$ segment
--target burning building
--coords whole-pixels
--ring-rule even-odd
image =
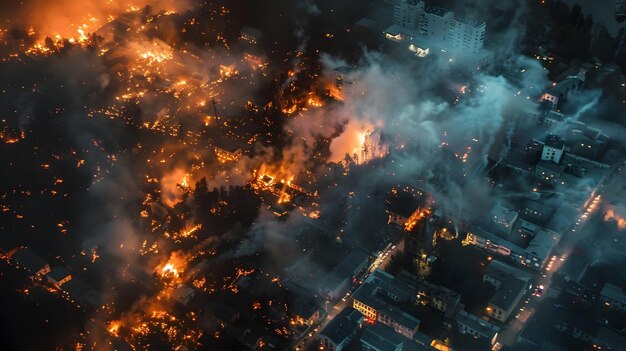
[[[227,146],[223,145],[221,146],[215,146],[214,151],[217,158],[221,163],[233,162],[238,161],[241,157],[243,153],[241,148],[234,145]]]
[[[22,267],[29,272],[32,277],[42,277],[51,272],[50,265],[46,261],[37,254],[31,250],[27,248],[18,248],[9,252],[9,257],[18,267]]]
[[[388,223],[397,225],[409,232],[412,231],[416,224],[427,217],[431,212],[431,207],[432,199],[428,193],[413,187],[407,186],[399,187],[392,189],[385,201],[387,205]]]

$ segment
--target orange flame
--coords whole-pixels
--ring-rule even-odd
[[[606,221],[615,221],[620,231],[626,229],[626,218],[616,213],[613,209],[609,209],[606,213],[604,217],[605,222]]]
[[[107,327],[107,332],[112,336],[117,338],[118,336],[119,338],[119,333],[121,325],[121,322],[119,321],[113,321],[111,322],[110,323],[108,329]]]

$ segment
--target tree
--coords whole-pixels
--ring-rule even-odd
[[[593,19],[592,15],[588,14],[582,23],[581,26],[580,31],[585,34],[590,34],[593,26]]]
[[[577,4],[575,4],[571,9],[569,14],[569,18],[568,22],[573,26],[578,29],[580,23],[582,18],[581,9],[581,7]]]
[[[611,62],[614,57],[614,52],[616,47],[616,43],[614,38],[610,35],[605,25],[597,25],[597,29],[594,36],[590,47],[592,56],[596,56],[604,62]]]

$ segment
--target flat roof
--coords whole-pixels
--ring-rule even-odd
[[[538,163],[537,162],[536,168],[544,169],[559,174],[563,172],[564,168],[564,166],[562,166],[551,161],[543,160]]]
[[[24,266],[29,272],[34,273],[45,267],[48,263],[46,261],[33,251],[27,248],[23,248],[15,252],[10,258],[15,261],[18,265]]]
[[[376,269],[370,276],[367,280],[373,282],[383,291],[387,293],[391,293],[399,297],[400,300],[409,299],[415,293],[415,289],[414,285],[409,284],[406,280],[399,279],[390,274],[379,269]]]
[[[71,275],[69,271],[63,267],[58,266],[60,267],[56,267],[53,269],[48,273],[48,277],[49,277],[58,282],[59,281]]]
[[[460,297],[460,294],[446,287],[435,284],[425,280],[418,281],[418,290],[424,290],[428,295],[432,295],[442,299],[448,300],[446,301],[454,300]]]
[[[476,19],[468,16],[457,16],[459,15],[455,16],[455,20],[464,24],[469,25],[475,28],[480,28],[478,27],[486,26],[486,22],[481,20]]]
[[[400,215],[407,218],[416,210],[422,205],[419,200],[410,193],[400,190],[395,194],[390,194],[387,198],[388,210],[393,213]]]
[[[547,258],[548,255],[552,249],[558,242],[560,239],[560,234],[546,229],[541,229],[536,232],[535,236],[529,244],[525,251],[543,259]]]
[[[351,307],[346,307],[332,320],[329,323],[320,333],[320,335],[324,336],[333,342],[337,345],[344,341],[352,335],[358,327],[358,323],[354,320],[349,317],[355,312],[360,313]]]
[[[420,320],[409,314],[397,308],[391,306],[387,306],[387,307],[383,309],[378,313],[386,315],[390,317],[397,323],[409,329],[413,330],[417,328],[420,324]]]
[[[601,291],[601,296],[623,303],[626,303],[626,293],[619,287],[613,284],[609,283],[605,284]]]
[[[491,339],[502,329],[476,316],[465,311],[459,311],[455,316],[455,320],[459,323],[468,327],[476,331],[482,335]]]
[[[589,266],[589,262],[587,258],[583,254],[577,253],[571,253],[563,265],[559,270],[560,273],[568,275],[574,277],[575,280],[579,280],[585,272]]]
[[[380,324],[373,325],[375,326],[366,327],[363,331],[361,338],[361,342],[372,346],[376,349],[382,351],[395,351],[399,345],[402,345],[404,341],[402,337],[395,333],[391,328],[384,326]]]
[[[434,6],[426,6],[425,8],[425,12],[431,14],[437,15],[438,16],[443,17],[449,14],[453,14],[453,12],[449,10],[442,8]]]
[[[336,274],[352,277],[356,270],[365,263],[366,264],[369,259],[370,255],[359,247],[350,251],[342,260],[339,264],[333,268],[333,272],[336,272]]]
[[[387,304],[377,296],[378,288],[375,283],[371,282],[365,282],[352,294],[352,298],[357,301],[364,303],[364,304],[377,309],[384,307]]]
[[[562,93],[570,89],[574,86],[577,85],[582,84],[582,80],[578,78],[566,78],[560,82],[555,86],[552,87],[547,90],[548,93],[552,95],[557,96]]]
[[[564,144],[564,140],[560,137],[556,135],[551,134],[546,137],[545,145],[556,148],[563,148]]]
[[[528,282],[531,278],[531,274],[496,259],[493,259],[487,266],[484,272],[485,275],[489,275],[492,274],[497,275],[504,274],[511,275],[520,280]]]
[[[511,276],[508,280],[504,281],[501,286],[497,289],[495,295],[490,299],[489,303],[502,309],[507,311],[516,303],[519,296],[525,292],[527,283],[521,280]]]

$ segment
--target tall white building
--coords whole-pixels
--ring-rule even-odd
[[[447,39],[451,46],[455,49],[474,53],[478,52],[482,49],[485,37],[486,23],[466,16],[456,16],[454,20],[451,23]]]
[[[484,41],[486,26],[486,22],[463,16],[458,16],[452,11],[437,7],[430,6],[426,6],[423,0],[400,0],[394,7],[394,24],[403,29],[404,35],[398,36],[408,40],[414,38],[423,39],[433,43],[439,45],[448,50],[470,53],[477,53],[482,49]]]
[[[542,152],[541,160],[546,161],[551,161],[557,164],[559,164],[565,150],[565,144],[563,140],[559,137],[555,135],[549,135],[546,139]]]
[[[438,43],[445,43],[448,41],[448,37],[451,26],[454,21],[454,12],[437,7],[428,6],[420,13],[419,24],[419,34],[428,40]]]
[[[399,0],[401,1],[394,6],[394,23],[400,26],[411,29],[416,29],[419,24],[420,13],[424,12],[424,2],[419,0]]]

